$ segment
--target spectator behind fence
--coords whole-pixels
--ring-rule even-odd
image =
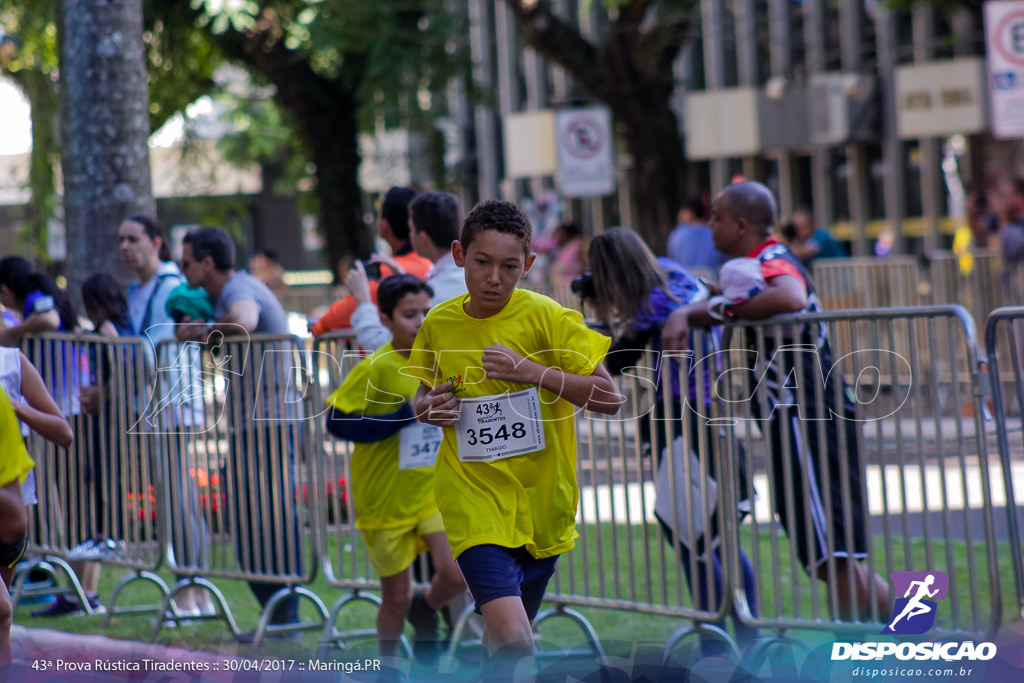
[[[708,494],[711,513],[701,508],[702,491],[721,490],[726,483],[721,479],[710,451],[691,460],[699,473],[702,455],[710,478],[701,486],[675,486],[677,516],[693,518],[693,539],[689,523],[672,519],[671,488],[662,489],[668,482],[666,456],[671,453],[674,459],[674,474],[677,480],[685,480],[686,441],[682,434],[688,429],[690,447],[695,450],[700,440],[710,446],[721,438],[718,428],[704,423],[697,415],[710,413],[685,409],[678,380],[679,366],[673,361],[671,368],[671,414],[666,414],[659,374],[656,396],[651,397],[653,415],[642,417],[637,430],[645,446],[653,451],[659,471],[656,515],[670,545],[677,539],[681,560],[696,608],[714,611],[724,599],[718,501]],[[647,346],[661,354],[661,328],[671,312],[686,304],[707,299],[708,289],[686,269],[668,258],[655,258],[643,240],[632,230],[618,226],[592,239],[589,250],[596,318],[613,329],[615,339],[605,362],[613,376],[635,366]],[[741,549],[743,582],[748,604],[756,615],[756,586],[750,561]],[[738,488],[737,501],[744,510],[752,505],[743,472],[745,461],[741,447],[736,458],[740,474],[733,488]],[[707,372],[697,378],[690,363],[689,401],[697,401],[696,383],[708,384]],[[733,613],[733,624],[742,641],[748,641],[756,634]],[[657,425],[670,424],[669,439],[663,427],[652,434],[652,417]],[[713,347],[701,350],[699,357],[711,355]],[[699,560],[691,565],[691,553]],[[715,548],[711,556],[707,555],[708,548]],[[617,329],[610,324],[619,320]]]
[[[370,560],[382,581],[382,603],[377,614],[377,633],[382,657],[396,657],[406,615],[417,629],[414,650],[418,659],[429,661],[437,657],[437,611],[466,588],[455,563],[434,496],[433,478],[434,464],[442,436],[442,429],[416,421],[410,402],[420,383],[403,372],[415,338],[429,307],[433,292],[424,281],[406,273],[385,278],[378,291],[381,321],[392,331],[394,340],[357,365],[327,401],[331,407],[326,428],[335,437],[356,442],[351,457],[353,503],[357,509],[356,525],[362,532]],[[418,554],[429,550],[435,572],[425,593],[412,595],[413,564]]]
[[[392,252],[391,258],[375,254],[373,260],[381,264],[380,277],[403,272],[424,278],[432,264],[429,260],[415,251],[410,240],[408,206],[416,195],[415,190],[405,187],[396,186],[389,189],[383,199],[378,220],[378,233],[388,244]],[[329,309],[310,329],[315,336],[335,330],[346,329],[353,327],[352,316],[359,302],[350,294],[332,304]],[[376,292],[379,282],[378,278],[369,283],[371,299],[376,303]],[[357,262],[354,267],[362,268],[362,264]]]
[[[1024,178],[1019,178],[1011,181],[1004,181],[999,188],[997,212],[1000,218],[1001,226],[999,236],[1003,261],[1007,271],[1015,271],[1024,260]]]
[[[699,268],[713,272],[717,270],[725,258],[723,254],[714,248],[710,229],[704,221],[704,203],[699,199],[691,199],[678,211],[678,224],[668,236],[667,254],[670,259],[687,268]]]
[[[410,239],[417,253],[427,258],[432,264],[426,275],[426,281],[433,291],[432,305],[436,305],[467,292],[463,269],[457,265],[452,255],[452,243],[459,237],[460,213],[458,201],[454,195],[444,192],[427,192],[416,196],[409,205],[409,219]],[[376,306],[372,300],[367,278],[361,264],[357,262],[346,277],[346,284],[359,304],[352,316],[352,326],[355,330],[359,344],[366,350],[376,350],[392,339],[391,333],[382,323]]]
[[[35,272],[28,261],[20,257],[8,257],[0,260],[0,305],[20,312],[21,322],[12,327],[0,322],[0,346],[18,346],[25,335],[53,332],[74,332],[77,323],[74,308],[66,293],[57,287],[49,276]],[[66,417],[80,413],[79,392],[78,350],[72,342],[63,341],[41,342],[29,346],[28,359],[38,368],[61,411]]]
[[[797,339],[768,339],[768,343],[778,349],[764,369],[767,405],[755,396],[750,406],[755,420],[767,420],[772,459],[772,503],[808,574],[828,582],[830,562],[834,561],[836,582],[830,587],[838,599],[839,619],[868,618],[884,618],[890,608],[888,583],[856,560],[866,556],[869,548],[867,509],[862,495],[865,473],[860,457],[860,429],[846,383],[838,373],[829,373],[821,390],[825,414],[843,417],[824,421],[825,443],[819,443],[819,427],[808,429],[805,445],[793,411],[798,402],[800,417],[817,426],[816,382],[800,383],[801,394],[793,397],[780,375],[779,362],[789,371],[801,363],[804,378],[820,377],[819,367],[829,368],[834,365],[825,325],[800,325]],[[687,349],[690,328],[715,325],[717,318],[759,320],[775,315],[820,312],[812,281],[795,255],[771,235],[776,212],[775,201],[769,189],[758,182],[745,182],[723,189],[713,201],[711,223],[716,247],[728,256],[758,258],[767,288],[741,304],[722,306],[711,312],[707,301],[678,308],[669,317],[662,335],[666,349]],[[786,471],[805,479],[812,496],[805,500],[801,482],[794,483],[795,498],[787,500],[784,492]],[[821,468],[807,465],[827,456],[830,480],[822,480]],[[831,510],[824,509],[822,491],[827,488],[831,491]],[[845,429],[846,452],[840,452],[840,429]],[[756,352],[753,334],[746,335],[747,347]],[[818,354],[795,353],[798,348],[817,348]],[[849,505],[844,505],[843,484],[849,484]],[[850,514],[853,528],[845,528],[845,512]],[[848,482],[840,481],[840,472],[848,472]],[[834,405],[837,393],[841,395],[842,405]],[[843,382],[838,393],[836,381]]]
[[[27,474],[34,466],[34,462],[28,454],[23,443],[18,422],[6,392],[0,389],[0,564],[3,568],[5,581],[0,582],[0,671],[6,671],[12,661],[12,650],[10,630],[14,612],[7,586],[9,578],[27,546],[27,519],[21,488]]]
[[[49,276],[35,272],[28,260],[12,256],[0,260],[0,301],[5,307],[21,311],[21,323],[8,327],[0,318],[0,344],[7,346],[17,346],[24,335],[55,331],[74,331],[76,324],[74,309],[65,292],[57,287]]]
[[[298,401],[288,393],[290,360],[286,353],[270,353],[294,350],[287,342],[279,342],[264,348],[266,355],[245,361],[250,351],[229,352],[225,370],[230,376],[226,402],[228,420],[230,459],[221,475],[229,491],[235,493],[232,516],[239,528],[235,530],[236,559],[243,571],[301,574],[304,548],[296,505],[296,469],[295,454],[297,421],[302,419]],[[205,227],[189,232],[184,239],[182,269],[190,288],[203,288],[216,300],[214,323],[197,322],[187,317],[177,326],[177,340],[215,343],[226,337],[247,334],[288,335],[287,317],[282,305],[267,286],[246,272],[234,270],[235,246],[227,232],[215,227]],[[290,624],[298,621],[298,598],[294,593],[281,602],[270,617],[270,624]],[[249,586],[262,607],[284,584],[250,580]],[[256,373],[264,370],[270,374],[257,382]],[[281,456],[282,462],[271,463],[269,456]],[[243,500],[236,492],[247,492]]]
[[[285,282],[284,277],[286,271],[278,261],[276,251],[265,248],[257,250],[249,260],[249,273],[268,286],[268,287],[283,304],[288,286]]]
[[[577,503],[575,414],[578,406],[614,415],[623,401],[602,362],[610,341],[587,327],[579,313],[562,307],[549,298],[515,287],[533,264],[530,224],[525,215],[511,202],[484,201],[469,212],[452,253],[458,265],[464,266],[468,293],[433,307],[417,335],[406,372],[422,381],[413,404],[420,421],[446,428],[435,468],[435,494],[453,552],[485,622],[483,642],[494,665],[512,665],[534,654],[532,625],[558,557],[574,546]]]
[[[92,609],[102,608],[98,593],[101,565],[97,561],[116,552],[125,532],[119,525],[108,529],[108,521],[120,522],[120,489],[126,482],[122,479],[119,429],[123,424],[115,419],[114,410],[110,404],[112,397],[125,391],[126,387],[112,387],[114,372],[105,348],[90,344],[88,350],[89,381],[80,388],[82,413],[90,416],[89,434],[92,438],[85,463],[71,470],[79,474],[76,480],[64,482],[65,525],[75,525],[88,537],[70,550],[68,556]],[[92,334],[110,338],[133,336],[126,300],[115,278],[106,272],[88,277],[82,285],[81,294],[85,313],[95,326]],[[33,616],[60,616],[81,612],[85,609],[76,598],[61,594],[46,608],[33,612]]]
[[[201,383],[198,368],[199,354],[193,350],[179,356],[175,347],[164,345],[162,357],[156,358],[160,343],[175,340],[174,321],[167,311],[167,303],[173,290],[185,283],[185,278],[173,260],[156,217],[141,214],[131,216],[119,226],[118,243],[122,261],[138,277],[128,286],[128,307],[131,325],[148,343],[144,348],[158,375],[156,400],[167,398],[158,392],[162,389],[175,393],[171,405],[173,419],[169,427],[191,427],[198,432],[204,420]],[[171,482],[172,500],[169,534],[174,547],[176,560],[182,564],[200,563],[208,544],[208,532],[205,522],[198,509],[198,499],[183,452],[163,454],[164,461],[174,475]],[[205,588],[187,587],[176,593],[175,600],[179,613],[192,616],[212,613],[214,608]],[[181,527],[187,524],[190,529],[185,543],[176,542],[182,537]]]
[[[577,223],[562,223],[554,232],[552,236],[552,259],[549,266],[549,275],[551,283],[568,285],[585,271],[586,256],[583,250],[584,239],[582,227]]]
[[[816,259],[842,258],[848,256],[846,251],[831,235],[826,229],[816,227],[812,211],[807,208],[800,208],[795,211],[792,217],[792,223],[796,236],[785,244],[808,270]]]
[[[966,208],[966,218],[974,240],[974,247],[982,249],[989,247],[992,237],[998,234],[999,228],[999,218],[996,212],[992,210],[992,204],[984,190],[976,190],[969,195]]]

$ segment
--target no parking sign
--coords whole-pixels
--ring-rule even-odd
[[[606,108],[595,108],[560,110],[556,117],[556,132],[558,151],[558,184],[560,195],[567,197],[583,197],[607,195],[614,192],[615,186],[610,115]]]
[[[985,14],[986,44],[990,81],[989,85],[993,131],[994,137],[1003,139],[1024,137],[1024,1],[1015,0],[1011,1],[986,2],[984,6]]]

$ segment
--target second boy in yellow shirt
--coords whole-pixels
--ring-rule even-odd
[[[411,345],[430,305],[433,292],[425,282],[409,274],[391,276],[382,281],[377,294],[381,320],[392,333],[394,339],[358,364],[327,401],[332,408],[326,427],[335,436],[356,442],[351,461],[352,489],[357,528],[361,529],[371,562],[381,577],[383,600],[376,619],[381,656],[396,656],[404,621],[413,603],[412,565],[417,555],[429,549],[436,571],[426,595],[421,598],[429,611],[440,607],[466,588],[451,553],[434,497],[433,466],[440,439],[439,430],[417,422],[407,401],[416,393],[417,381],[401,372],[407,361]]]

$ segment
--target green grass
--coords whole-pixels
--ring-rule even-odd
[[[548,591],[573,596],[595,595],[612,600],[630,600],[652,610],[668,607],[676,610],[690,604],[686,583],[655,527],[619,526],[604,524],[583,528],[574,553],[559,560],[559,572]],[[938,569],[949,573],[954,596],[944,602],[939,625],[948,627],[955,604],[962,624],[985,623],[991,611],[988,561],[979,550],[974,553],[978,604],[972,601],[965,542],[953,542],[948,552],[942,543],[926,548],[923,542],[913,541],[907,549],[901,539],[894,539],[887,551],[883,537],[875,537],[875,551],[881,562],[891,556],[894,569]],[[764,616],[809,619],[815,615],[814,594],[818,591],[818,616],[828,619],[823,583],[809,580],[803,572],[791,566],[786,538],[779,539],[779,579],[773,580],[772,538],[762,531],[756,549],[760,613]],[[686,618],[580,605],[578,609],[594,627],[609,654],[625,655],[639,643],[664,644],[676,630],[690,623]],[[233,642],[223,621],[206,621],[174,629],[162,629],[157,643],[189,649],[256,656],[256,649]],[[33,618],[30,613],[37,605],[18,607],[14,622],[29,628],[46,628],[73,633],[98,634],[102,616],[70,616],[55,618]],[[243,581],[214,580],[224,594],[242,631],[256,627],[259,615],[256,601]],[[105,634],[113,638],[149,641],[152,615],[114,615]],[[576,648],[585,639],[579,627],[568,619],[554,618],[541,626],[544,643]],[[1001,579],[1003,622],[1017,618],[1008,543],[998,547],[998,575]],[[260,653],[302,658],[315,654],[320,632],[310,632],[301,643],[266,643]],[[343,609],[335,625],[342,630],[374,628],[374,608],[362,602]],[[123,592],[118,605],[138,605],[156,602],[160,596],[153,585],[137,581]],[[104,568],[100,584],[100,597],[108,602],[115,585],[128,572],[118,568]],[[308,587],[329,606],[347,592],[328,586],[322,574]],[[344,658],[375,656],[376,644],[370,638],[351,645]],[[332,538],[331,557],[340,557],[349,568],[353,552],[358,566],[362,566],[363,549],[360,543],[338,555]],[[755,557],[749,525],[741,530],[743,547]],[[304,600],[300,615],[305,619],[315,619],[315,610]],[[173,580],[170,571],[157,571],[170,584]],[[875,568],[879,574],[887,574],[884,564]],[[952,571],[946,562],[952,556]],[[598,554],[598,538],[603,552]],[[341,657],[340,650],[330,656]]]

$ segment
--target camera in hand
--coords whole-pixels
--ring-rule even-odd
[[[362,261],[366,275],[369,280],[380,280],[382,275],[381,270],[381,264],[378,262]]]
[[[584,274],[573,279],[571,283],[571,291],[579,296],[583,299],[596,299],[596,292],[594,282],[591,272],[588,269]]]

